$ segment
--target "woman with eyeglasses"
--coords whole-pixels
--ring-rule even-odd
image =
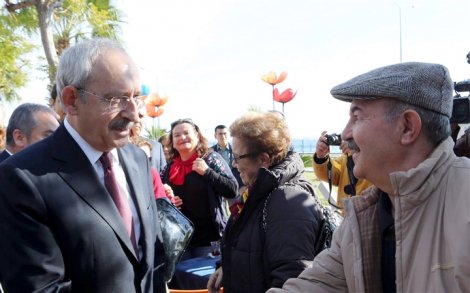
[[[172,188],[175,196],[175,205],[195,224],[195,231],[182,260],[195,257],[206,256],[212,251],[210,241],[219,241],[226,226],[228,210],[224,209],[225,205],[223,198],[235,198],[238,191],[238,184],[229,167],[221,155],[215,152],[209,152],[208,144],[197,125],[190,119],[179,119],[171,124],[169,139],[171,161],[162,172],[162,180]]]
[[[322,217],[311,182],[303,177],[304,165],[300,156],[291,149],[291,137],[286,123],[282,117],[275,113],[259,113],[251,112],[234,121],[230,127],[230,132],[232,137],[233,165],[239,170],[242,181],[247,187],[240,200],[231,206],[231,214],[222,241],[222,257],[221,265],[210,278],[208,284],[209,292],[218,292],[220,287],[224,287],[224,292],[264,292],[273,287],[281,287],[288,278],[296,277],[311,264],[318,250],[316,243]]]

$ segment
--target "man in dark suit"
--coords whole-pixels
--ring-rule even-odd
[[[57,85],[67,118],[54,134],[0,164],[0,263],[1,282],[6,292],[165,292],[166,286],[163,275],[164,257],[160,225],[157,219],[149,162],[144,153],[128,142],[129,130],[138,119],[137,108],[140,83],[137,67],[121,46],[112,41],[104,39],[93,39],[78,44],[68,49],[61,58],[57,74]]]
[[[12,155],[24,149],[30,145],[38,141],[43,139],[53,133],[59,127],[58,117],[54,111],[45,105],[30,103],[24,103],[17,107],[13,112],[9,120],[6,132],[6,147],[4,151],[0,153],[0,163]]]

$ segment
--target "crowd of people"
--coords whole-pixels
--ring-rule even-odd
[[[319,248],[320,234],[325,220],[323,205],[315,193],[313,183],[304,176],[304,162],[293,147],[289,127],[283,116],[273,112],[248,112],[227,125],[217,125],[213,131],[217,144],[210,146],[197,124],[190,118],[174,120],[169,131],[156,141],[142,135],[142,119],[145,115],[138,68],[122,46],[108,39],[96,38],[73,45],[61,56],[50,106],[25,103],[14,110],[5,129],[5,146],[0,155],[0,236],[0,283],[6,292],[166,292],[174,284],[165,279],[165,246],[155,198],[165,198],[194,224],[194,233],[180,261],[209,255],[212,251],[211,242],[221,241],[221,259],[206,286],[210,292],[273,292],[470,292],[470,252],[466,249],[470,238],[468,181],[470,170],[468,129],[458,138],[456,125],[451,125],[453,83],[446,67],[440,64],[411,62],[389,65],[371,70],[334,87],[330,93],[336,99],[350,103],[349,119],[336,143],[343,153],[337,157],[330,157],[331,139],[325,130],[320,134],[312,160],[315,176],[338,189],[338,200],[333,205],[344,218],[327,249]]]

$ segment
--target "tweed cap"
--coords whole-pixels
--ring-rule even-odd
[[[453,102],[453,84],[448,71],[443,65],[437,64],[414,62],[407,62],[378,68],[353,78],[346,82],[336,86],[331,89],[331,95],[337,99],[350,102],[355,99],[365,99],[392,98],[451,117]]]

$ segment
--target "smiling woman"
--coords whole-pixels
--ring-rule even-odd
[[[227,213],[225,198],[232,198],[237,195],[238,187],[237,182],[225,160],[216,152],[209,152],[208,143],[197,125],[190,119],[180,119],[172,123],[168,141],[170,162],[162,172],[163,182],[171,186],[175,196],[175,205],[195,224],[195,231],[188,249],[182,259],[206,256],[212,251],[210,242],[220,240],[227,221]]]

